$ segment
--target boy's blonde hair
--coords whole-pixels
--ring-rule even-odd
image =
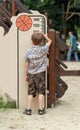
[[[31,37],[31,41],[32,40],[34,45],[40,45],[43,39],[43,38],[42,34],[38,32],[34,32]]]

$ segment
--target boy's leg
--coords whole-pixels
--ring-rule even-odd
[[[39,109],[43,110],[42,109],[44,108],[44,95],[43,94],[39,94]]]
[[[27,109],[31,109],[32,99],[33,99],[33,95],[28,95],[28,102]]]
[[[43,94],[39,94],[39,104],[38,115],[43,115],[47,112],[46,111],[44,107],[44,95]]]
[[[33,97],[33,95],[28,95],[28,102],[27,107],[23,112],[23,114],[30,115],[32,114],[31,106]]]
[[[29,78],[28,85],[28,101],[27,108],[30,109],[31,109],[32,102],[33,96],[34,96],[36,92],[35,90],[34,77],[36,77],[32,74],[28,74],[28,80]]]
[[[45,84],[45,72],[40,72],[42,73],[36,74],[35,78],[36,90],[38,92],[39,96],[39,107],[38,114],[41,115],[45,114],[46,113],[44,107],[44,101],[45,89],[46,89]]]
[[[29,79],[28,84],[28,100],[27,107],[24,111],[23,113],[29,115],[33,114],[30,112],[32,111],[31,108],[33,96],[35,96],[35,91],[36,93],[35,88],[34,79],[34,75],[30,74],[28,74],[28,81]]]

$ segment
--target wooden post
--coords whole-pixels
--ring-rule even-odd
[[[49,50],[49,105],[51,105],[52,106],[55,102],[55,77],[56,79],[55,74],[55,65],[56,53],[55,49],[56,51],[56,45],[55,47],[56,41],[56,35],[55,30],[51,29],[50,29],[48,33],[49,38],[52,40],[52,43]]]
[[[15,16],[16,12],[15,7],[15,0],[12,0],[11,10],[12,14],[12,16]]]
[[[51,28],[52,28],[52,19],[49,19],[48,23],[48,27]]]
[[[47,20],[48,20],[48,13],[46,11],[44,14]]]
[[[60,51],[58,47],[56,47],[56,57],[59,58],[60,58]],[[60,36],[60,32],[58,31],[56,31],[56,37],[59,36]]]
[[[48,29],[48,13],[46,11],[44,14],[47,20],[47,31]]]

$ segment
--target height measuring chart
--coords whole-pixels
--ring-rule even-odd
[[[24,75],[25,71],[24,73],[23,59],[25,51],[32,46],[31,37],[32,33],[38,31],[36,32],[40,32],[46,34],[47,32],[47,24],[45,16],[41,14],[21,14],[17,17],[16,21],[17,31],[17,103],[18,107],[22,105],[23,103],[23,107],[26,106],[26,99],[27,99],[26,95],[27,95],[25,86],[27,85],[28,87],[28,85],[25,80]],[[43,45],[44,43],[46,41],[43,41]],[[47,83],[47,78],[45,82]]]
[[[18,29],[19,30],[24,31],[28,31],[30,29],[33,31],[31,32],[38,31],[44,33],[46,33],[46,27],[47,29],[46,24],[46,20],[44,16],[42,15],[28,15],[30,16],[26,15],[22,15],[18,17],[16,21],[16,25]]]

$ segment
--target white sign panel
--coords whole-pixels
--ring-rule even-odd
[[[31,37],[32,33],[36,31],[44,33],[48,32],[47,31],[47,26],[46,19],[43,15],[39,14],[27,15],[29,14],[19,14],[21,15],[17,16],[16,22],[17,30],[17,103],[18,107],[26,107],[27,101],[27,89],[28,85],[25,79],[25,75],[24,60],[24,55],[27,49],[31,47],[32,45],[31,41]],[[34,101],[33,100],[33,107],[36,105],[34,105],[37,100],[37,98],[33,99],[35,100],[35,102]]]

